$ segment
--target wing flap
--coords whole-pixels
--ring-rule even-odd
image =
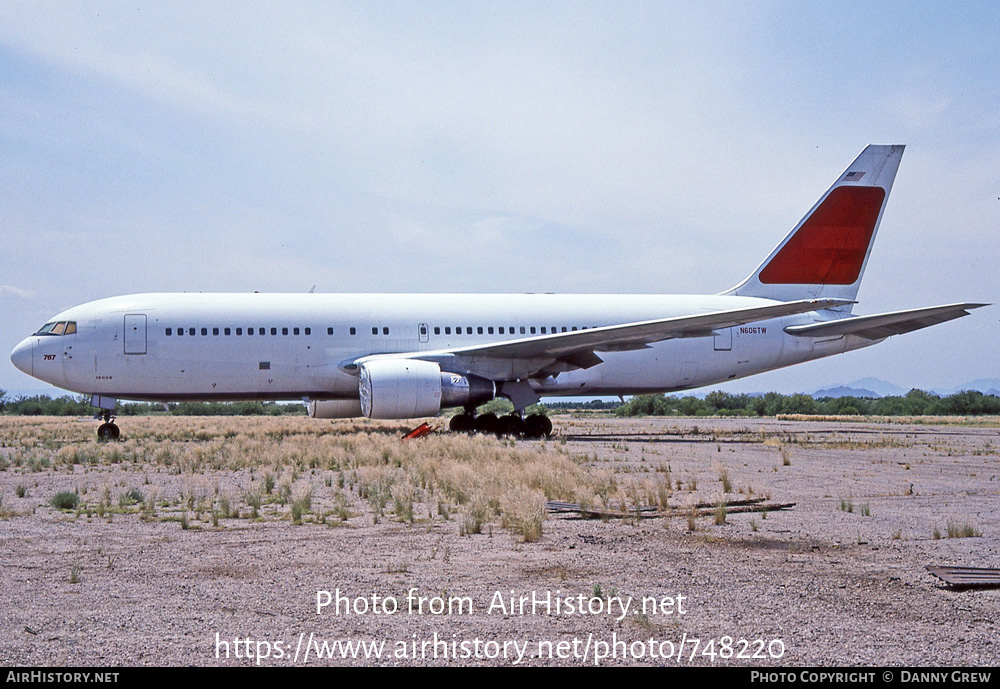
[[[822,323],[785,327],[785,332],[798,336],[830,336],[855,335],[873,340],[883,339],[891,336],[910,332],[969,315],[969,310],[982,307],[989,304],[961,303],[864,316],[851,317]]]

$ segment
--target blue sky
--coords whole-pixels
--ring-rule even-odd
[[[723,291],[749,274],[866,144],[901,143],[908,145],[854,311],[867,313],[962,301],[1000,302],[1000,88],[1000,7],[993,3],[578,3],[60,3],[0,3],[0,233],[0,348],[5,352],[62,308],[100,297],[143,291],[322,291],[691,293]],[[735,383],[731,390],[809,389],[872,375],[906,387],[950,387],[971,379],[1000,376],[997,306],[961,320],[888,341],[871,349]],[[40,388],[2,357],[0,389]]]

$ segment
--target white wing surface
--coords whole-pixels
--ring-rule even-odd
[[[712,336],[716,330],[748,323],[843,306],[852,302],[841,299],[811,299],[779,303],[771,305],[729,310],[606,326],[457,348],[417,352],[372,355],[341,363],[343,369],[356,372],[362,364],[376,359],[405,358],[437,361],[446,370],[474,373],[498,380],[506,380],[542,376],[579,368],[589,368],[603,362],[596,352],[628,351],[644,348],[655,342],[676,338]]]

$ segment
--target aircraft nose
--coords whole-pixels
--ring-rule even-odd
[[[10,358],[16,368],[29,375],[33,375],[33,366],[32,355],[33,343],[31,338],[26,338],[19,343],[12,352]]]

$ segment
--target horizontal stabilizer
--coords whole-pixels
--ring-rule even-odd
[[[808,325],[788,326],[784,331],[793,335],[814,337],[825,336],[855,335],[873,340],[883,339],[891,336],[910,332],[968,315],[969,310],[989,305],[974,303],[955,304],[848,318]]]

